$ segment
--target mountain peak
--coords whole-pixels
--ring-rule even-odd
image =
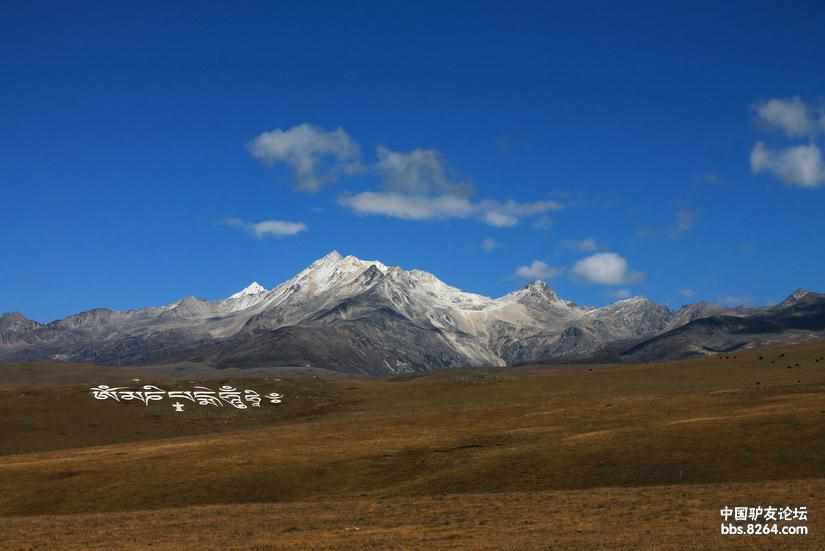
[[[510,365],[557,360],[647,358],[675,358],[741,342],[788,342],[780,333],[799,328],[816,337],[823,327],[821,308],[825,295],[800,289],[791,294],[783,305],[774,308],[732,309],[705,304],[682,307],[677,313],[644,297],[632,297],[601,307],[580,307],[559,297],[547,281],[534,280],[500,298],[492,298],[454,288],[425,270],[388,267],[376,260],[364,260],[333,250],[270,291],[255,281],[225,300],[201,300],[191,296],[165,306],[119,312],[103,309],[91,310],[44,325],[30,320],[17,313],[0,314],[0,361],[59,357],[73,361],[148,363],[189,360],[223,366],[266,362],[275,365],[295,365],[296,358],[309,365],[357,373],[401,373],[447,367]],[[798,338],[795,330],[786,339]]]
[[[381,262],[374,260],[363,260],[355,256],[351,255],[344,256],[336,250],[335,249],[313,262],[303,273],[332,270],[347,273],[351,273],[360,272],[374,264],[380,271],[385,272],[388,268]]]
[[[338,250],[333,250],[328,253],[322,257],[317,260],[316,263],[325,262],[323,263],[330,262],[337,262],[343,258],[341,254],[340,254]]]
[[[244,296],[255,295],[262,293],[268,292],[268,290],[256,281],[254,281],[248,286],[242,290],[230,296],[229,299],[234,299],[239,298]]]
[[[526,285],[523,290],[529,291],[535,293],[539,293],[555,299],[559,298],[555,292],[545,281],[541,280],[534,280]]]
[[[0,319],[5,319],[18,321],[19,320],[25,320],[27,319],[22,313],[15,311],[11,312],[0,312]]]
[[[806,298],[813,293],[805,289],[800,288],[797,289],[783,301],[780,304],[780,306],[790,306],[798,303]]]
[[[38,326],[38,323],[28,319],[22,314],[18,312],[8,312],[4,313],[0,313],[0,332],[12,330],[12,331],[29,328],[34,328]]]
[[[307,270],[335,266],[343,263],[344,260],[359,261],[356,257],[350,256],[345,257],[337,250],[333,250],[311,263]]]
[[[552,302],[564,303],[551,287],[545,282],[541,280],[534,280],[517,291],[511,293],[506,297],[510,297],[518,302],[522,302],[529,299],[532,302],[536,300]]]
[[[641,296],[633,296],[625,298],[616,301],[614,304],[628,304],[653,303],[648,298]]]

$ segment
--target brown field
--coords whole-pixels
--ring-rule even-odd
[[[143,370],[45,364],[0,367],[0,549],[22,549],[519,549],[825,549],[825,358],[825,342],[662,364],[453,371],[422,377],[379,380],[253,371],[208,372],[198,368]],[[165,400],[149,405],[92,400],[87,387],[97,384],[131,384],[133,376],[168,389],[228,383],[264,392],[279,391],[286,395],[285,404],[244,411],[194,406],[176,414]],[[808,506],[807,536],[720,536],[720,506],[757,505]]]

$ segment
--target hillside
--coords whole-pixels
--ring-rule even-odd
[[[813,510],[823,506],[825,435],[822,400],[825,389],[825,345],[817,343],[661,364],[447,371],[429,376],[382,379],[304,375],[277,376],[233,371],[225,378],[206,378],[194,371],[160,370],[149,382],[183,388],[198,382],[208,386],[226,382],[263,391],[279,389],[287,396],[283,407],[252,412],[203,407],[179,415],[165,404],[116,403],[90,399],[87,386],[128,382],[132,374],[114,369],[59,365],[21,366],[0,370],[3,425],[0,465],[0,514],[15,516],[0,521],[9,534],[36,528],[43,531],[37,541],[90,542],[106,520],[127,524],[126,534],[139,534],[138,526],[162,529],[174,521],[228,543],[231,534],[247,534],[252,540],[232,543],[239,549],[300,549],[308,541],[321,542],[321,549],[395,548],[424,547],[421,529],[439,549],[480,537],[478,549],[494,549],[492,535],[523,516],[525,531],[511,534],[526,549],[544,549],[544,541],[596,541],[609,528],[632,549],[685,549],[675,537],[693,526],[697,548],[722,548],[718,533],[718,503],[738,498],[801,503]],[[812,517],[810,537],[795,542],[778,539],[776,548],[817,549],[823,544],[819,522]],[[671,517],[647,516],[608,505],[614,503],[658,503]],[[643,530],[669,527],[667,539],[642,541]],[[89,528],[89,536],[71,532],[59,514]],[[227,527],[207,526],[215,514],[236,519]],[[551,537],[547,522],[557,517],[561,531]],[[40,384],[26,383],[27,372],[39,371]],[[262,518],[275,518],[272,531],[261,531]],[[129,548],[129,542],[105,541],[109,548]],[[58,384],[47,383],[49,370],[61,377]],[[635,524],[623,526],[622,518],[634,519]],[[74,382],[64,371],[76,369]],[[364,533],[348,534],[353,525]],[[53,530],[43,527],[56,518]]]

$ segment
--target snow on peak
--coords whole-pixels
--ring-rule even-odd
[[[336,249],[316,260],[309,266],[292,278],[275,288],[282,289],[283,293],[274,293],[284,300],[294,292],[300,290],[302,295],[313,296],[328,292],[334,289],[341,289],[345,293],[352,292],[349,288],[359,276],[373,266],[382,273],[386,273],[389,268],[379,261],[370,261],[362,260],[352,255],[342,256]]]
[[[557,303],[563,305],[570,305],[560,298],[547,283],[541,280],[535,280],[516,291],[510,293],[498,299],[505,302],[522,302],[526,301],[533,302],[537,301],[544,302]]]
[[[347,274],[358,273],[374,265],[383,273],[389,269],[380,261],[362,260],[352,255],[343,256],[336,250],[333,251],[313,262],[304,272],[319,271],[327,272],[328,271]]]
[[[332,250],[324,256],[317,260],[315,263],[326,262],[324,263],[331,262],[336,262],[342,259],[342,255],[336,250]]]
[[[522,290],[535,293],[549,294],[555,297],[555,292],[548,285],[545,281],[541,280],[535,280],[526,285]]]
[[[268,292],[268,290],[257,282],[252,282],[251,284],[242,290],[230,296],[229,299],[235,299],[240,298],[246,296],[255,295]]]
[[[632,304],[647,303],[651,301],[645,297],[639,296],[633,296],[618,300],[614,304]]]

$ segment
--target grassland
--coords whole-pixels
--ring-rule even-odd
[[[814,343],[683,362],[645,365],[548,367],[445,372],[424,377],[381,380],[310,375],[276,375],[266,372],[141,371],[65,365],[0,366],[0,535],[0,548],[33,549],[154,549],[717,549],[825,549],[825,491],[825,343]],[[190,388],[192,383],[227,384],[286,394],[284,405],[245,411],[199,407],[176,414],[165,401],[149,405],[92,400],[87,393],[90,385],[128,383],[133,378],[171,388]],[[719,508],[723,505],[806,505],[811,512],[807,537],[722,538],[719,534]]]

